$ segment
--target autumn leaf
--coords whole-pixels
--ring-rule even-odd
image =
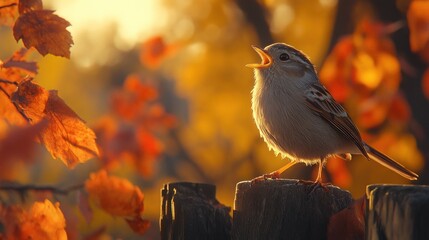
[[[163,38],[160,36],[155,36],[145,41],[142,45],[141,51],[140,54],[140,60],[142,64],[152,69],[154,69],[158,67],[165,58],[171,54],[176,50],[176,46],[172,45],[167,45]]]
[[[26,61],[29,56],[31,51],[22,47],[21,49],[17,51],[9,58],[3,62],[0,59],[0,79],[15,83],[18,83],[27,79],[35,76],[38,71],[38,67],[36,62]],[[16,86],[13,84],[2,82],[0,82],[0,86],[2,91],[9,96],[16,90]]]
[[[420,52],[425,54],[429,54],[429,17],[427,13],[429,10],[429,1],[410,1],[410,5],[407,14],[407,22],[409,27],[410,35],[409,34],[410,47],[413,52]],[[428,60],[429,56],[426,56],[426,60]]]
[[[408,103],[405,98],[401,95],[397,94],[392,100],[389,113],[389,119],[395,120],[404,123],[408,123],[411,118],[411,110]]]
[[[5,230],[6,239],[12,240],[33,239],[58,240],[67,240],[67,235],[65,229],[66,224],[64,216],[59,207],[59,203],[52,204],[47,198],[44,202],[35,202],[30,209],[26,210],[18,206],[13,206],[3,207],[0,212],[0,218]]]
[[[21,15],[30,11],[38,10],[42,10],[43,8],[43,4],[41,0],[20,0],[18,4],[18,10]]]
[[[77,163],[85,161],[98,155],[98,150],[95,141],[95,135],[93,131],[85,125],[84,121],[60,98],[55,90],[48,91],[31,81],[26,81],[18,85],[18,90],[12,94],[11,99],[17,107],[28,119],[33,125],[43,119],[48,119],[47,127],[40,133],[40,140],[55,159],[59,158],[70,168],[74,167]]]
[[[125,79],[123,89],[117,91],[112,94],[112,109],[119,115],[125,119],[130,120],[134,119],[138,116],[140,112],[145,109],[147,102],[156,99],[158,96],[158,91],[153,87],[142,83],[140,79],[137,75],[130,75]]]
[[[125,219],[127,223],[135,233],[142,235],[148,230],[151,224],[150,225],[150,221],[143,219],[139,216],[137,216],[131,219]]]
[[[85,187],[91,197],[100,207],[111,215],[124,217],[131,216],[140,216],[144,209],[144,196],[140,189],[132,184],[128,180],[113,176],[108,176],[106,170],[101,170],[96,173],[92,173],[89,178],[85,183]]]
[[[112,114],[101,119],[98,124],[94,127],[98,137],[97,142],[101,152],[100,157],[105,168],[111,169],[119,164],[117,162],[128,162],[132,163],[142,176],[149,176],[154,172],[153,168],[155,161],[164,150],[164,146],[159,136],[175,126],[176,122],[176,118],[172,115],[167,113],[162,105],[157,101],[158,93],[155,87],[141,81],[139,75],[129,75],[124,82],[122,89],[115,91],[112,95]]]
[[[37,74],[38,70],[38,67],[36,62],[30,62],[26,61],[27,53],[29,52],[28,49],[22,48],[21,49],[17,51],[7,60],[0,66],[3,68],[18,68],[27,72],[28,73],[33,74]]]
[[[33,11],[29,11],[19,16],[15,23],[13,30],[15,39],[17,42],[21,38],[26,48],[35,47],[43,56],[49,53],[58,56],[69,58],[70,56],[70,48],[73,42],[70,32],[65,29],[71,24],[64,19],[56,15],[50,10],[35,10]]]
[[[352,178],[349,170],[346,165],[345,161],[339,157],[335,156],[331,157],[330,157],[329,161],[327,161],[326,168],[327,170],[330,174],[332,181],[333,184],[336,185],[340,187],[349,187],[352,181]]]
[[[8,96],[1,91],[0,92],[0,119],[4,119],[5,120],[10,124],[11,124],[19,126],[23,126],[27,124],[27,122],[25,118],[17,111],[16,107],[10,100]]]
[[[365,201],[366,197],[364,196],[359,199],[355,200],[350,206],[344,209],[330,217],[327,229],[327,239],[331,240],[356,239],[364,239],[365,231]]]
[[[18,15],[17,6],[17,1],[15,0],[9,0],[11,1],[4,0],[0,0],[0,25],[12,26],[19,14]]]
[[[38,124],[21,127],[11,127],[6,135],[0,141],[0,151],[1,161],[4,162],[11,161],[17,159],[28,161],[33,160],[34,154],[34,149],[38,135],[47,125],[47,121],[40,121]]]

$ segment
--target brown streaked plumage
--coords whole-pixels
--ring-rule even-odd
[[[319,170],[316,182],[320,182],[322,167],[328,157],[334,155],[349,156],[349,154],[359,154],[384,166],[404,177],[411,180],[416,180],[418,175],[370,146],[363,141],[357,128],[343,107],[334,100],[332,96],[319,81],[315,68],[303,52],[283,43],[275,43],[263,49],[253,47],[263,61],[259,64],[250,64],[246,66],[254,68],[255,78],[255,85],[252,91],[252,107],[254,119],[261,135],[270,149],[284,157],[289,158],[292,162],[280,169],[271,173],[270,176],[277,176],[286,169],[298,162],[302,162],[308,165],[319,164]]]

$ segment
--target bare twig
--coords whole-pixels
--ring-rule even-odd
[[[84,184],[82,183],[75,185],[62,189],[52,186],[35,185],[31,184],[25,185],[21,185],[16,183],[6,182],[0,182],[0,191],[15,191],[21,194],[23,194],[29,191],[39,191],[43,192],[46,191],[50,192],[54,194],[65,195],[69,194],[71,192],[79,190],[83,188]]]
[[[14,81],[10,81],[5,79],[0,79],[0,81],[1,83],[10,84],[17,86],[18,86],[18,82]]]

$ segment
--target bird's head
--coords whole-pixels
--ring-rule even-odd
[[[254,68],[258,75],[265,79],[270,79],[274,76],[278,76],[274,78],[282,79],[287,78],[298,78],[303,77],[306,73],[310,73],[315,76],[315,69],[313,65],[310,61],[308,57],[302,52],[289,45],[282,43],[275,43],[268,46],[263,49],[253,46],[254,50],[258,53],[262,60],[261,63],[254,63],[245,65],[248,67]]]

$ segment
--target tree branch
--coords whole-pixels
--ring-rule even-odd
[[[46,186],[40,185],[32,185],[34,184],[23,185],[15,183],[9,182],[0,182],[0,191],[15,191],[22,195],[27,192],[30,191],[48,191],[54,193],[52,194],[66,195],[73,191],[81,190],[84,186],[84,184],[82,183],[75,185],[73,185],[63,189],[58,188],[54,186],[44,185]]]
[[[15,6],[18,4],[16,3],[12,3],[2,6],[0,6],[0,10],[1,9],[9,7]]]
[[[0,79],[0,82],[3,83],[8,84],[12,84],[16,86],[18,86],[18,83],[15,81],[11,81],[3,79]]]

